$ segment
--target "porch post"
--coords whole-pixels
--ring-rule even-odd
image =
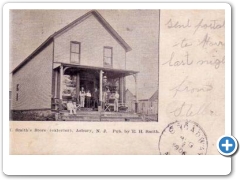
[[[138,110],[138,86],[137,88],[138,84],[138,74],[136,74],[134,75],[135,81],[135,94],[136,98],[135,107],[135,111],[137,114]]]
[[[59,99],[62,100],[62,96],[63,82],[63,67],[61,64],[60,69],[60,93],[59,91],[60,96]]]
[[[120,96],[121,102],[123,105],[124,93],[124,77],[120,77],[120,94],[121,98]]]
[[[57,94],[58,84],[58,73],[56,69],[54,72],[55,73],[54,76],[55,76],[54,81],[54,98],[57,98],[58,92]]]
[[[124,76],[123,79],[123,103],[126,103],[126,76]]]
[[[77,81],[76,84],[76,91],[77,99],[77,103],[79,103],[79,99],[80,85],[80,74],[78,71],[76,81]]]
[[[63,83],[63,67],[61,64],[60,69],[60,85],[59,92],[60,90],[59,94],[60,98],[59,96],[60,103],[59,101],[59,110],[62,110],[62,97]]]
[[[100,80],[99,84],[100,82],[99,96],[99,102],[100,104],[99,109],[101,112],[102,104],[102,98],[103,84],[103,72],[101,69],[100,72],[99,77],[100,75],[99,80]]]

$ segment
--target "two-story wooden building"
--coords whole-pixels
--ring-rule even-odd
[[[101,105],[104,87],[104,80],[108,82],[108,86],[112,87],[119,92],[120,98],[120,103],[124,104],[125,100],[126,84],[125,76],[133,75],[137,85],[137,74],[138,72],[126,69],[126,53],[132,49],[101,15],[94,10],[87,13],[53,34],[45,41],[31,54],[12,71],[13,84],[12,85],[12,107],[14,119],[33,120],[41,120],[43,116],[46,119],[51,119],[54,113],[59,113],[63,108],[64,103],[69,99],[73,90],[79,93],[81,86],[92,93],[96,87],[99,93],[99,100],[100,104],[98,110],[101,111]]]

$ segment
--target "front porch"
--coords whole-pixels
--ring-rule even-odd
[[[76,119],[81,120],[88,119],[90,120],[89,116],[94,119],[101,121],[102,120],[113,118],[113,114],[115,115],[117,114],[112,113],[114,105],[114,95],[117,91],[119,94],[119,110],[118,117],[122,117],[125,115],[126,118],[133,116],[128,115],[132,113],[127,113],[128,109],[126,105],[126,97],[125,93],[126,89],[126,76],[133,76],[135,81],[135,88],[136,100],[137,98],[137,71],[132,71],[98,67],[94,67],[78,65],[60,63],[54,65],[53,77],[52,96],[52,110],[58,114],[62,118],[67,120],[75,117],[67,114],[67,103],[72,102],[73,100],[73,92],[76,92],[76,101],[77,113],[75,116]],[[80,89],[84,89],[84,91],[89,92],[91,96],[85,98],[84,105],[80,103],[79,95]],[[137,113],[137,99],[135,108]],[[84,119],[84,114],[86,116]]]

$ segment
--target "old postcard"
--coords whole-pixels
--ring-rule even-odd
[[[219,138],[225,135],[231,135],[231,7],[226,4],[140,4],[102,3],[56,4],[13,4],[4,5],[3,61],[5,74],[4,113],[4,173],[9,174],[90,175],[149,175],[186,174],[225,175],[231,173],[231,158],[220,155],[220,145]],[[226,151],[233,148],[232,141],[226,141],[221,145]]]
[[[225,134],[225,9],[189,9],[185,10],[155,9],[73,9],[37,9],[9,9],[10,57],[10,154],[15,155],[162,155],[218,155],[216,144],[219,137]]]

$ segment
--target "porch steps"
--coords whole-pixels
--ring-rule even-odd
[[[124,112],[102,112],[101,115],[105,117],[116,117],[114,116],[119,117],[139,117],[137,114]]]
[[[101,115],[101,121],[111,121],[111,122],[115,121],[113,122],[118,121],[141,121],[141,117],[140,117],[136,114],[131,113],[119,112],[103,112]]]
[[[130,121],[128,122],[134,122],[134,121],[138,122],[142,121],[142,119],[138,117],[101,117],[101,121],[112,122],[121,121],[122,122],[126,121],[126,122]]]
[[[84,112],[88,111],[89,113],[89,111],[92,112],[93,112],[93,109],[91,108],[79,108],[82,110],[79,110],[83,112],[86,111]]]
[[[65,110],[64,110],[61,112],[60,119],[58,120],[63,121],[100,121],[99,114],[98,112],[94,111],[77,111],[77,114],[75,115],[72,114],[71,116],[69,113],[69,111]]]
[[[63,115],[61,118],[62,121],[100,121],[100,116],[98,115]]]
[[[106,121],[110,122],[121,121],[142,121],[142,119],[139,115],[131,113],[112,112],[103,112],[100,114],[99,112],[95,111],[78,111],[76,115],[69,115],[67,111],[62,113],[61,118],[62,121],[96,121],[94,122],[101,121]]]

